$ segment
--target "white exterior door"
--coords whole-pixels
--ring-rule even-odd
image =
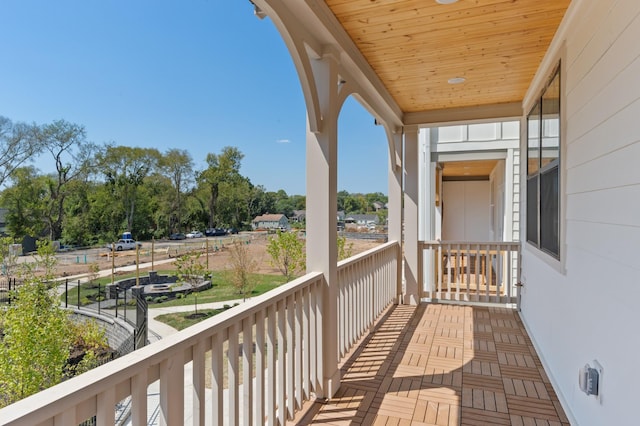
[[[489,241],[491,232],[491,214],[490,181],[443,181],[443,192],[442,201],[443,212],[442,241]]]

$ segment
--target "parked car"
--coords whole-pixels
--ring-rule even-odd
[[[130,250],[134,250],[138,247],[142,247],[142,243],[136,241],[132,239],[119,239],[117,242],[113,243],[113,247],[114,247],[116,251]],[[112,249],[112,243],[109,243],[105,246],[109,249]]]
[[[227,232],[225,229],[221,228],[210,228],[205,230],[205,235],[208,236],[222,236],[227,234]]]
[[[231,227],[233,228],[229,228],[225,231],[229,234],[238,234],[238,232],[239,232],[237,228],[235,228]]]
[[[202,232],[195,230],[192,231],[186,234],[186,238],[199,238],[203,237],[203,236]]]
[[[170,241],[171,240],[181,240],[186,239],[186,235],[183,233],[174,233],[169,236]]]

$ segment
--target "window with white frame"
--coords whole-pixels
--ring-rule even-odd
[[[527,117],[527,168],[526,227],[527,241],[541,250],[559,259],[560,255],[560,103],[560,67],[558,66],[551,79]]]

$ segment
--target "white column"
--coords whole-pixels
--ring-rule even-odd
[[[387,130],[389,147],[388,186],[388,235],[389,241],[397,241],[402,248],[402,169],[403,171],[402,158],[403,153],[402,146],[402,133],[400,128],[392,132]],[[396,276],[397,289],[396,294],[397,296],[396,303],[400,303],[400,299],[403,293],[401,259],[398,259],[397,278]],[[401,249],[398,254],[402,253]]]
[[[404,148],[405,152],[404,158],[405,182],[404,186],[405,190],[404,197],[404,272],[405,284],[404,303],[414,305],[419,303],[421,291],[418,285],[418,235],[418,212],[419,186],[418,182],[419,174],[418,126],[409,126],[404,128],[405,138]]]
[[[436,180],[436,165],[431,159],[432,146],[431,129],[421,129],[419,132],[419,171],[420,175],[419,180],[419,202],[418,206],[419,222],[419,240],[424,241],[434,240],[435,230],[436,204],[435,206]],[[421,276],[418,277],[418,285],[419,289],[432,288],[433,284],[434,257],[428,254],[421,259],[419,252],[418,257],[418,262],[421,262]]]
[[[337,262],[337,157],[338,77],[336,63],[332,57],[328,56],[321,59],[312,59],[313,77],[316,83],[322,116],[322,128],[317,132],[313,133],[307,119],[306,162],[307,179],[306,220],[306,240],[307,271],[323,272],[324,276],[324,288],[321,304],[322,327],[318,344],[321,348],[322,356],[321,375],[323,379],[322,388],[318,396],[328,398],[334,395],[340,384],[340,372],[338,368],[338,354],[337,337],[338,333],[337,316],[338,311]]]
[[[419,216],[419,240],[430,240],[434,239],[435,189],[435,164],[431,160],[431,138],[429,129],[423,129],[419,131],[419,202],[418,206]]]

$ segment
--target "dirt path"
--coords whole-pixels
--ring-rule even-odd
[[[69,263],[59,262],[56,272],[60,276],[73,276],[81,274],[88,274],[93,264],[97,264],[98,270],[110,270],[114,263],[116,268],[136,264],[136,255],[135,251],[117,252],[113,263],[108,250],[102,250],[98,256],[94,255],[90,262],[84,263]],[[248,242],[247,247],[251,256],[258,264],[257,272],[265,274],[280,274],[279,270],[270,264],[270,257],[266,251],[268,240],[265,234],[259,235],[245,234],[239,237]],[[215,238],[209,240],[208,270],[219,271],[229,268],[230,262],[230,254],[228,246],[232,241],[232,238]],[[176,257],[177,250],[188,250],[187,243],[194,249],[204,253],[205,239],[188,240],[183,244],[177,244],[173,247],[154,250],[153,257],[155,262]],[[360,253],[381,244],[380,241],[353,239],[348,239],[346,245],[351,247],[352,255]],[[150,242],[145,242],[139,254],[140,271],[148,271],[151,267],[142,267],[151,263]],[[207,257],[201,255],[200,260],[203,265],[207,266]],[[171,268],[171,264],[164,263],[161,268]],[[72,257],[78,257],[82,261],[82,254],[73,254]]]

